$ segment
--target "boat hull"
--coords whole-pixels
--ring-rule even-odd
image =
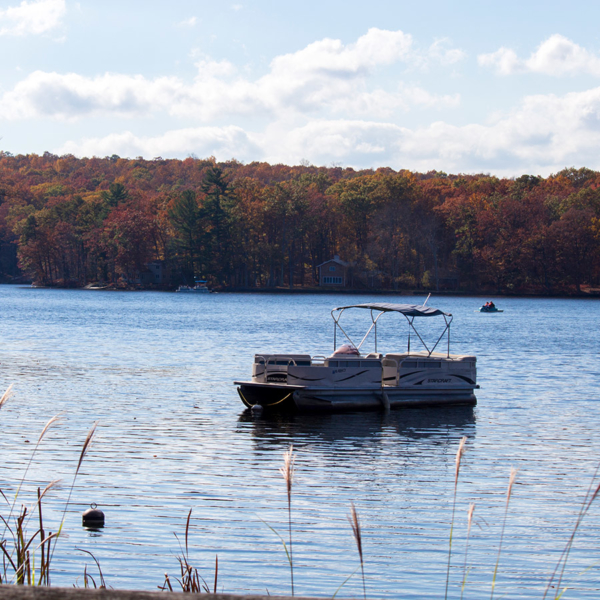
[[[267,410],[310,412],[337,412],[367,410],[382,410],[411,407],[462,405],[473,406],[477,401],[472,388],[456,389],[421,389],[417,390],[397,387],[343,389],[330,388],[296,387],[287,385],[261,384],[250,382],[237,382],[239,395],[246,407],[250,408],[258,404]]]
[[[297,388],[285,385],[267,384],[256,384],[248,382],[236,382],[238,393],[244,405],[248,408],[258,405],[265,409],[283,411],[297,410],[293,394],[300,388]]]

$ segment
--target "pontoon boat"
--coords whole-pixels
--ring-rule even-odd
[[[207,286],[207,280],[196,280],[193,287],[185,285],[180,285],[175,292],[192,293],[208,293],[211,291]]]
[[[275,354],[263,353],[255,355],[251,381],[235,381],[241,400],[248,408],[259,407],[267,409],[310,411],[325,410],[329,411],[375,409],[430,405],[476,405],[474,390],[479,387],[476,383],[476,356],[450,354],[450,327],[453,315],[425,305],[370,303],[334,308],[331,313],[334,321],[334,353],[328,357],[320,357],[307,354]],[[388,312],[405,316],[409,326],[407,350],[383,354],[377,350],[377,324],[380,317]],[[341,315],[348,309],[361,309],[370,311],[370,326],[359,344],[355,344],[340,324]],[[446,325],[431,350],[414,326],[414,318],[442,316]],[[374,335],[374,351],[367,353],[360,351],[372,331]],[[419,340],[424,349],[416,352],[411,349],[411,334]],[[444,337],[447,338],[447,352],[434,352]],[[337,348],[338,329],[347,341],[341,347]]]

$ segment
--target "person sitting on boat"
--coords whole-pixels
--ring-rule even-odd
[[[347,355],[360,355],[358,349],[353,345],[349,343],[345,343],[337,349],[334,352],[332,356]]]
[[[495,303],[494,305],[493,301],[488,302],[490,310],[495,308]]]

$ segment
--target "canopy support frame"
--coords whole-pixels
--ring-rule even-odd
[[[435,350],[439,343],[447,332],[447,356],[450,357],[450,326],[453,319],[451,314],[449,321],[445,314],[443,316],[445,323],[444,329],[430,351],[428,346],[414,326],[413,322],[415,318],[404,315],[409,325],[408,344],[408,354],[410,354],[410,330],[412,329],[423,345],[427,352],[429,357]]]
[[[377,354],[377,323],[380,317],[386,312],[395,312],[392,310],[382,310],[376,306],[360,305],[358,306],[352,306],[336,308],[330,312],[334,322],[334,330],[333,351],[335,352],[337,345],[337,331],[338,327],[350,344],[358,350],[362,347],[373,329],[375,337],[374,346]],[[342,315],[347,308],[370,308],[370,314],[372,322],[369,328],[357,346],[352,339],[340,324],[340,320]],[[453,316],[447,313],[439,312],[444,318],[445,326],[442,332],[433,346],[430,350],[426,343],[414,325],[414,320],[417,315],[409,315],[401,311],[397,311],[404,315],[409,325],[408,340],[408,354],[410,354],[410,346],[411,328],[419,339],[426,351],[429,357],[431,356],[445,335],[447,335],[447,356],[450,357],[450,326],[453,320]],[[373,310],[379,310],[379,313],[375,318]]]

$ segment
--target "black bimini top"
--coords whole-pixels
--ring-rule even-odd
[[[443,315],[451,317],[452,315],[435,308],[421,305],[385,303],[370,303],[366,304],[353,305],[335,308],[334,311],[344,310],[350,308],[358,308],[374,310],[384,312],[398,312],[410,317],[429,317]]]

